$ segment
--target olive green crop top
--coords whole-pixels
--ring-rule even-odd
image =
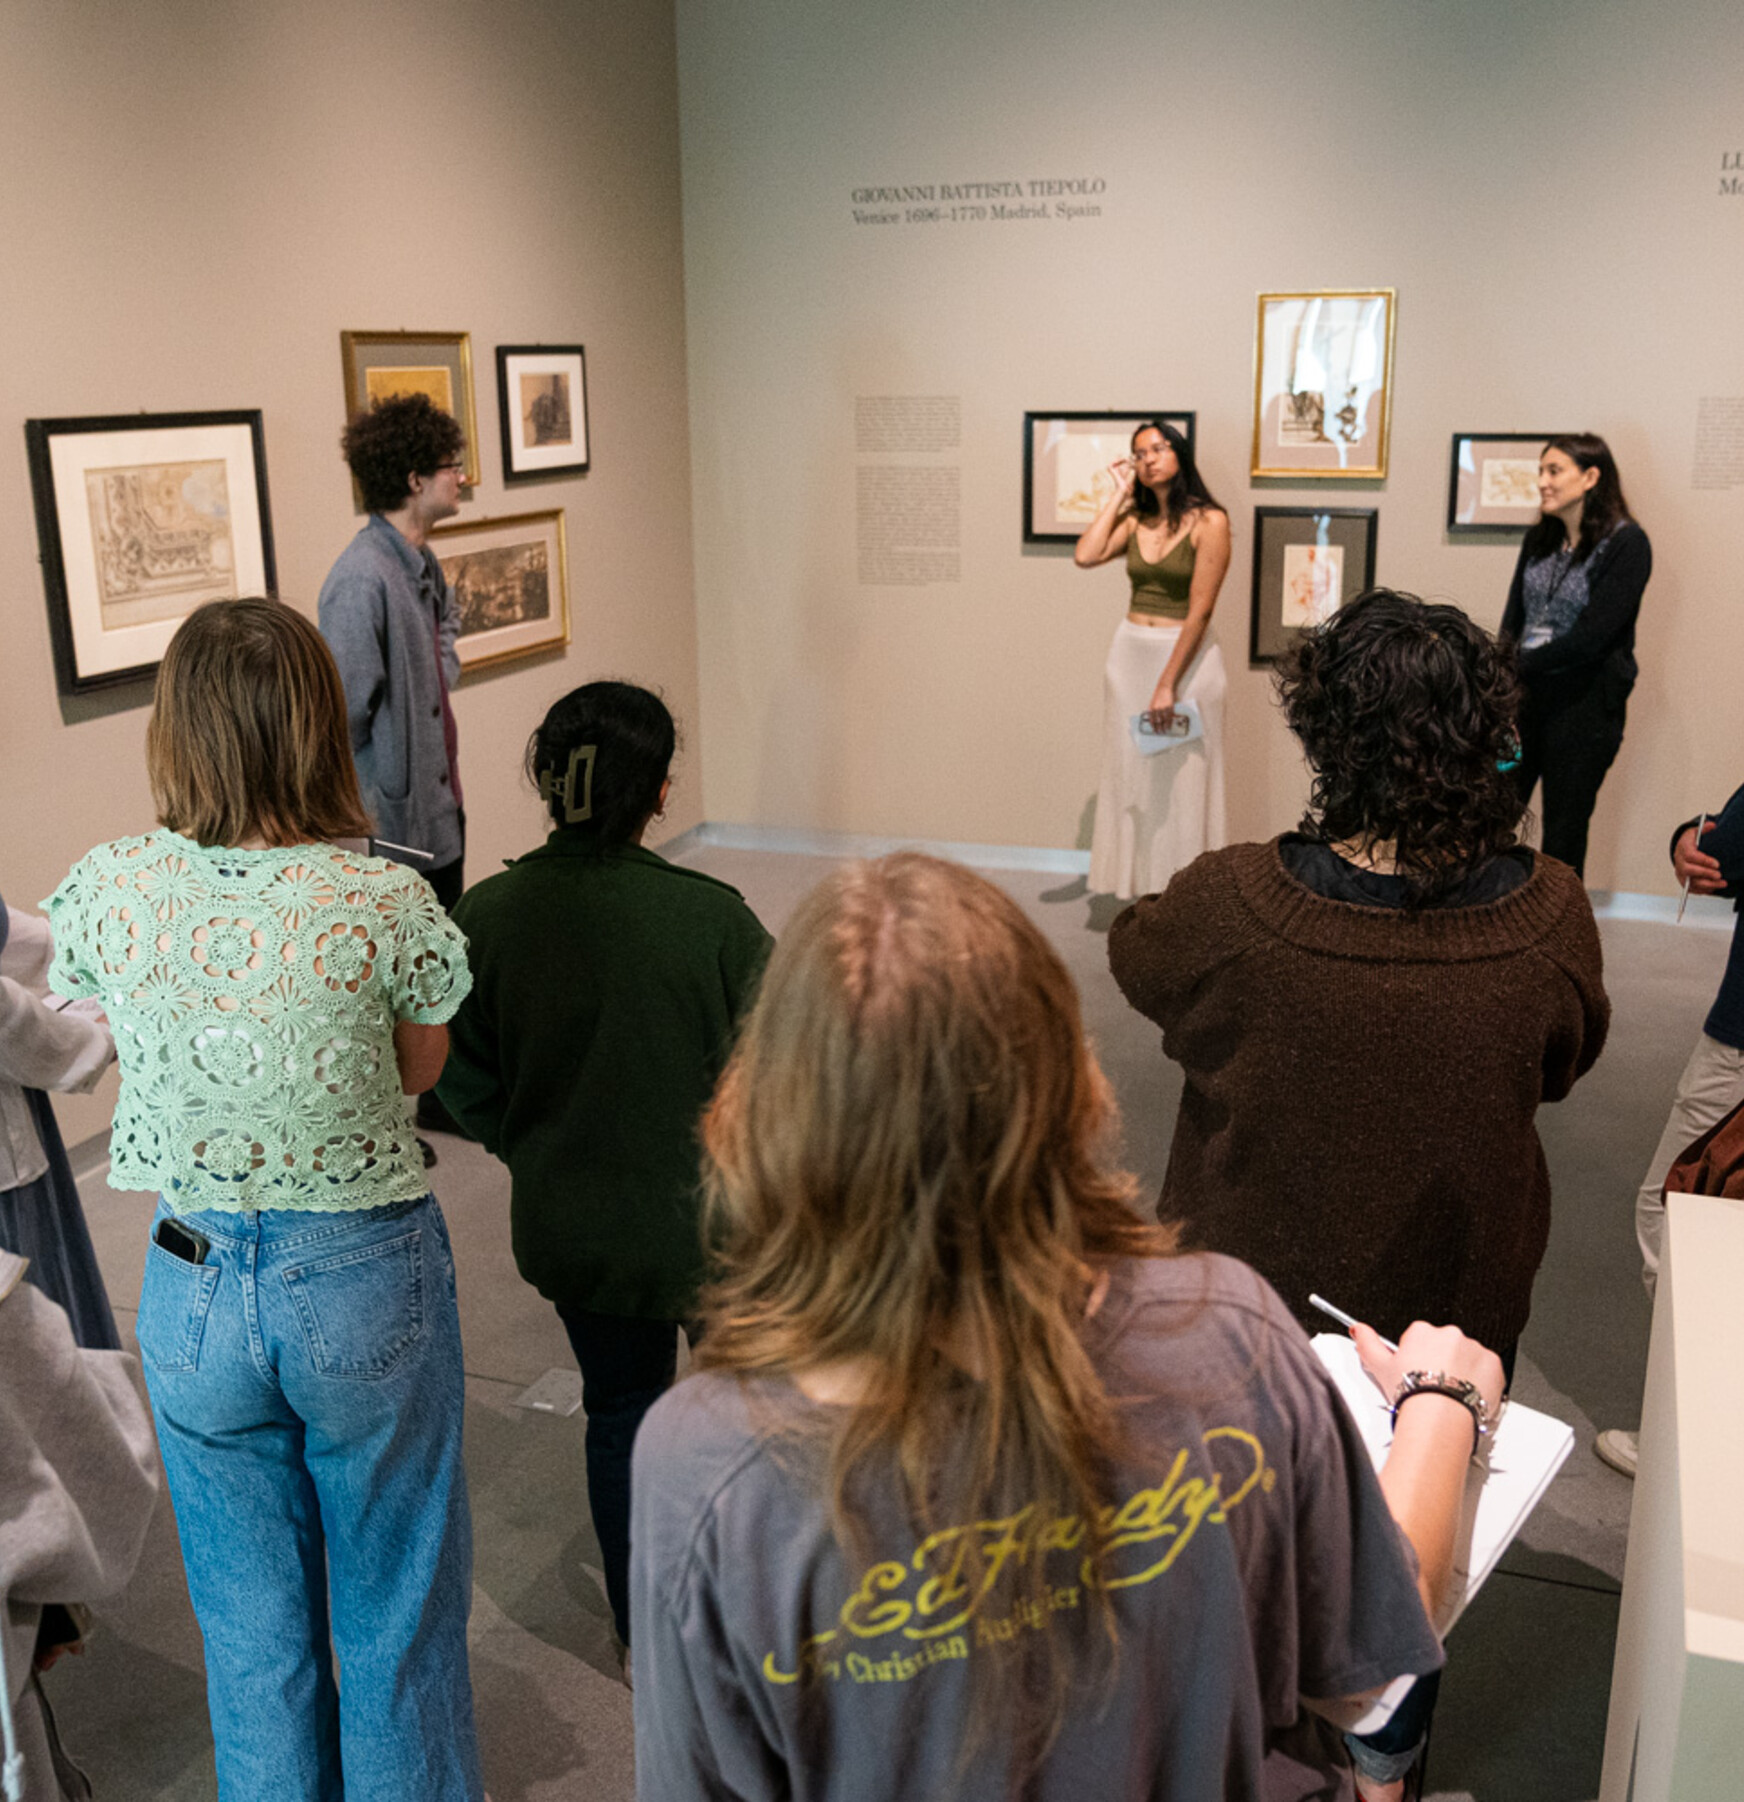
[[[1190,530],[1157,563],[1146,560],[1140,548],[1138,527],[1136,521],[1126,546],[1126,563],[1131,585],[1130,611],[1170,621],[1184,621],[1188,613],[1189,592],[1196,559]]]

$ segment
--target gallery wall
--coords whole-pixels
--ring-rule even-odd
[[[666,831],[695,822],[701,798],[688,496],[675,50],[670,0],[579,6],[528,0],[341,5],[335,0],[256,6],[200,0],[148,7],[24,0],[0,10],[0,238],[7,268],[0,292],[0,892],[32,907],[91,843],[147,828],[153,818],[141,759],[149,686],[65,702],[56,695],[22,427],[28,417],[245,407],[263,408],[280,593],[310,613],[326,570],[360,523],[336,443],[343,419],[339,332],[347,328],[470,331],[484,478],[463,519],[561,506],[567,519],[573,639],[567,651],[467,676],[455,698],[469,810],[469,874],[484,875],[541,835],[539,808],[518,775],[526,735],[553,698],[593,675],[625,675],[661,686],[689,731]],[[496,411],[494,345],[506,342],[586,345],[593,469],[579,478],[504,486]],[[70,1140],[106,1126],[109,1087],[61,1109]]]
[[[1021,420],[1026,409],[1196,408],[1204,473],[1231,511],[1236,549],[1213,628],[1233,675],[1228,728],[1232,831],[1257,838],[1294,823],[1307,782],[1247,649],[1254,505],[1325,504],[1379,509],[1377,577],[1499,620],[1518,538],[1448,539],[1443,527],[1452,432],[1594,429],[1608,436],[1657,556],[1639,633],[1640,681],[1622,754],[1600,800],[1587,879],[1597,888],[1666,892],[1666,829],[1744,779],[1735,707],[1744,673],[1744,486],[1696,487],[1694,440],[1703,397],[1743,398],[1744,40],[1728,0],[1466,0],[1456,7],[1423,0],[1086,0],[1072,8],[896,0],[868,9],[833,0],[677,0],[698,605],[710,819],[1035,846],[1084,845],[1097,772],[1103,659],[1127,592],[1119,568],[1077,572],[1066,549],[1025,549],[1020,536]],[[1366,485],[1248,480],[1256,291],[1373,286],[1398,289],[1395,403],[1389,478]],[[868,470],[915,469],[936,515],[959,495],[956,580],[860,580],[857,491]],[[961,443],[923,452],[880,451],[856,436],[856,399],[925,396],[958,402]],[[945,190],[1004,181],[1048,202],[1049,217],[950,214]],[[865,191],[931,185],[945,218],[910,222],[907,207]]]

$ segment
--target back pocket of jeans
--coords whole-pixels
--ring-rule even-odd
[[[195,1265],[150,1242],[135,1329],[143,1358],[156,1370],[166,1373],[187,1373],[197,1369],[205,1325],[221,1272],[216,1264]]]
[[[364,1245],[283,1270],[282,1279],[295,1304],[316,1372],[327,1376],[374,1380],[390,1375],[418,1340],[424,1324],[422,1233],[416,1228],[397,1237]]]

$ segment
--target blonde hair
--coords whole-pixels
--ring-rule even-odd
[[[781,936],[745,1030],[704,1119],[705,1185],[721,1273],[706,1298],[698,1366],[747,1373],[789,1372],[852,1357],[872,1373],[833,1436],[828,1487],[843,1550],[864,1548],[856,1473],[895,1464],[914,1524],[921,1531],[1034,1507],[1035,1517],[1077,1515],[1093,1557],[1120,1435],[1115,1409],[1080,1338],[1100,1260],[1167,1254],[1173,1236],[1133,1214],[1134,1180],[1107,1160],[1115,1103],[1086,1041],[1072,979],[1040,931],[1005,893],[964,868],[913,853],[843,867],[807,898]],[[1070,1675],[1049,1634],[1033,1634],[1009,1673],[988,1678],[980,1699],[1038,1758],[1057,1728]],[[1046,1587],[1040,1556],[1023,1560],[1018,1582]],[[1037,1685],[1034,1658],[1051,1663],[1051,1681]]]
[[[175,634],[157,671],[153,713],[146,734],[146,769],[160,823],[204,845],[235,845],[256,836],[277,844],[369,835],[374,828],[363,806],[350,747],[344,691],[330,651],[315,626],[295,609],[273,599],[207,602],[188,616]]]

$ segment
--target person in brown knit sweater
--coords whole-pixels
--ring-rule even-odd
[[[1567,866],[1515,843],[1522,805],[1504,768],[1514,754],[1517,687],[1508,652],[1456,609],[1376,589],[1300,640],[1278,673],[1280,700],[1314,771],[1311,805],[1298,834],[1209,853],[1116,918],[1108,945],[1113,976],[1132,1005],[1163,1028],[1163,1048],[1187,1073],[1158,1215],[1182,1223],[1184,1243],[1235,1255],[1256,1267],[1311,1329],[1310,1291],[1318,1291],[1394,1338],[1415,1318],[1453,1323],[1511,1360],[1548,1238],[1550,1182],[1533,1115],[1541,1101],[1561,1099],[1598,1057],[1609,1025],[1599,937],[1581,882]]]

